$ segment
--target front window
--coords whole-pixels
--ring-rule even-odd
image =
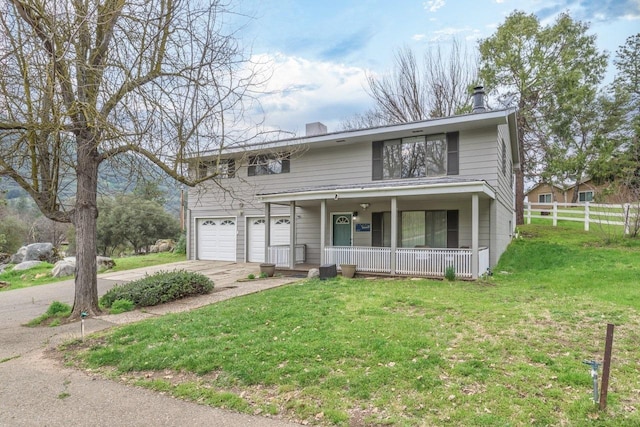
[[[399,212],[398,243],[398,247],[409,248],[419,247],[440,248],[445,248],[449,247],[449,237],[448,232],[453,229],[457,229],[457,216],[452,217],[451,224],[448,220],[448,211],[442,210],[440,211],[405,211]],[[391,247],[391,212],[383,212],[380,214],[382,239],[379,241],[383,247]],[[457,247],[457,240],[450,243]],[[458,238],[452,237],[453,241]]]
[[[268,175],[273,174],[289,173],[290,157],[289,155],[269,154],[271,155],[259,155],[250,158],[249,163],[248,176]]]
[[[233,159],[216,159],[218,160],[203,161],[198,164],[198,179],[204,178],[208,176],[214,176],[217,178],[233,178],[235,175],[235,163]]]
[[[425,136],[405,138],[396,140],[384,141],[383,146],[383,179],[414,178],[445,175],[447,170],[447,142],[444,135]]]
[[[551,203],[552,201],[552,194],[550,193],[546,193],[548,194],[540,194],[539,197],[539,203]]]
[[[593,191],[586,191],[582,192],[579,192],[579,202],[589,202],[593,201],[593,197],[594,195]]]

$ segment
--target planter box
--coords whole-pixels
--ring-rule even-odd
[[[275,269],[276,265],[271,263],[263,263],[261,264],[260,265],[260,270],[261,274],[266,274],[268,278],[269,277],[273,277],[275,272]]]

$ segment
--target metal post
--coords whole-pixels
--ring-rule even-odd
[[[598,403],[599,401],[598,386],[598,371],[599,363],[594,360],[590,360],[592,361],[583,361],[583,363],[588,365],[592,368],[590,372],[592,377],[593,383],[593,397],[594,403]]]
[[[602,384],[601,388],[599,404],[599,409],[602,410],[606,409],[609,378],[613,338],[614,326],[613,324],[607,324],[606,340],[605,345],[605,352],[603,364]]]

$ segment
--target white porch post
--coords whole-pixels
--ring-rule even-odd
[[[391,232],[390,261],[390,274],[393,275],[396,273],[396,251],[397,245],[398,223],[397,201],[397,197],[391,197]]]
[[[472,267],[471,265],[472,276],[473,280],[478,278],[479,262],[479,198],[477,193],[472,194],[472,195],[472,225],[471,229],[472,233]]]
[[[265,262],[272,262],[269,258],[270,235],[270,224],[271,226],[270,213],[271,203],[267,202],[265,204],[265,246],[264,250],[265,254],[264,258]]]
[[[296,205],[295,201],[290,201],[290,245],[289,266],[292,270],[295,268],[296,254],[295,248],[296,244]]]
[[[324,265],[326,263],[325,258],[326,233],[326,200],[322,198],[320,208],[320,247],[321,251],[320,256],[321,265]]]

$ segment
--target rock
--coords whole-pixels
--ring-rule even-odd
[[[0,274],[4,272],[5,268],[9,265],[7,264],[0,264]]]
[[[0,266],[4,264],[8,263],[11,257],[11,254],[0,252]]]
[[[97,255],[96,260],[98,270],[107,269],[113,268],[116,264],[114,260],[108,257],[98,256]]]
[[[63,277],[73,275],[75,274],[75,257],[71,260],[67,258],[57,262],[52,270],[52,277]]]
[[[0,281],[0,288],[9,287],[11,285],[10,282],[2,281]]]
[[[150,247],[150,253],[165,252],[170,252],[174,250],[176,244],[174,240],[170,239],[160,239],[155,242],[155,244]]]
[[[9,263],[12,264],[17,264],[21,263],[24,259],[25,253],[26,255],[27,247],[23,246],[11,257]]]
[[[42,261],[30,260],[32,261],[25,261],[18,264],[14,266],[13,271],[21,271],[30,269],[39,265],[42,264]]]
[[[315,268],[313,268],[309,270],[307,278],[319,278],[320,274],[320,273],[319,269]]]
[[[32,243],[34,244],[27,245],[24,257],[22,261],[43,261],[48,262],[53,264],[59,260],[58,254],[52,243]]]

